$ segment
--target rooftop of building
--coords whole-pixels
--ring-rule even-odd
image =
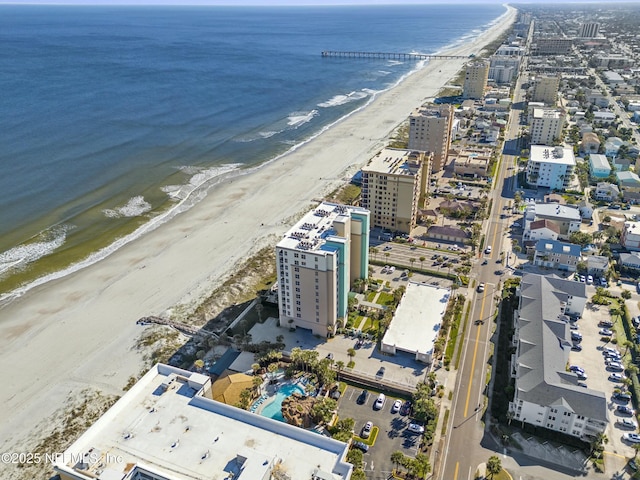
[[[351,217],[353,213],[358,213],[369,216],[369,211],[360,207],[342,205],[327,202],[323,202],[303,216],[284,236],[277,245],[277,247],[291,250],[312,251],[316,253],[320,253],[324,252],[328,253],[333,252],[334,248],[328,249],[325,248],[328,240],[337,238],[337,232],[334,228],[334,222],[339,221],[345,222]]]
[[[517,382],[518,398],[535,404],[550,406],[562,404],[579,415],[603,421],[607,421],[607,400],[603,392],[579,386],[577,374],[566,371],[571,345],[568,318],[564,316],[564,309],[569,299],[586,298],[586,287],[584,283],[561,279],[554,275],[525,274],[522,279],[520,290],[521,295],[518,324],[519,328],[519,337],[518,378]]]
[[[563,112],[555,109],[541,108],[535,108],[533,114],[533,119],[559,119],[563,116]]]
[[[581,249],[580,245],[562,242],[554,240],[540,239],[536,245],[536,251],[540,253],[551,253],[575,256],[579,257],[581,254]]]
[[[345,480],[351,476],[351,466],[344,462],[348,448],[346,444],[321,435],[215,401],[205,396],[210,386],[209,377],[158,363],[69,448],[56,466],[58,471],[73,473],[74,478],[110,480],[136,477],[135,472],[149,472],[156,478],[175,480],[215,480],[228,478],[253,480],[265,477],[275,470],[287,474],[277,478],[314,478],[314,471],[320,479]]]
[[[403,149],[384,148],[370,160],[368,164],[362,168],[363,172],[371,173],[372,172],[390,175],[415,176],[420,173],[421,165],[424,158],[424,153],[416,151]]]
[[[442,117],[450,115],[453,110],[451,105],[435,105],[427,104],[415,108],[411,114],[412,117]]]
[[[408,282],[405,292],[397,308],[392,321],[385,334],[382,343],[389,345],[394,345],[397,349],[408,352],[431,353],[440,328],[442,320],[450,295],[449,289],[413,282]]]
[[[531,222],[530,226],[530,230],[535,230],[539,229],[546,228],[558,234],[560,233],[558,226],[556,225],[552,222],[546,219],[541,219],[543,220],[539,220]]]
[[[640,185],[640,177],[636,173],[629,171],[619,171],[615,173],[619,182],[622,182],[626,184]]]
[[[606,156],[602,154],[590,154],[589,161],[594,168],[601,169],[605,169],[612,170],[608,160]]]
[[[575,166],[576,163],[572,148],[557,146],[558,147],[542,145],[531,145],[530,150],[530,161],[536,162],[562,165]]]
[[[533,208],[536,216],[555,218],[560,218],[581,221],[580,211],[576,208],[568,205],[550,204],[539,203],[535,204],[529,203],[527,208]]]

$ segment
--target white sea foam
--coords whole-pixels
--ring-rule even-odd
[[[151,210],[151,205],[145,200],[143,196],[134,196],[125,205],[114,209],[104,209],[103,212],[106,216],[110,218],[133,217],[139,216]]]
[[[385,76],[391,74],[392,72],[385,70],[378,70],[378,73]]]
[[[187,198],[197,189],[206,183],[217,177],[230,172],[239,168],[242,164],[227,164],[216,167],[207,168],[191,166],[186,166],[180,167],[181,171],[189,172],[192,175],[187,184],[181,185],[168,185],[162,188],[163,192],[167,193],[170,197],[178,200],[182,200]]]
[[[21,268],[38,259],[50,254],[58,248],[63,245],[66,239],[67,228],[63,226],[58,226],[40,234],[34,242],[22,244],[4,252],[0,253],[0,275],[4,273],[19,267]]]
[[[302,125],[311,121],[319,112],[315,109],[309,112],[293,112],[289,115],[287,119],[287,123],[290,127],[297,128]]]
[[[369,95],[363,90],[361,91],[353,91],[346,95],[336,95],[329,100],[325,102],[319,103],[318,106],[322,108],[328,108],[341,105],[365,98]]]

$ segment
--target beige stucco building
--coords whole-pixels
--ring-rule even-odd
[[[361,206],[371,211],[371,225],[405,233],[411,233],[412,229],[416,227],[420,197],[425,193],[430,164],[429,157],[424,152],[400,149],[385,148],[370,160],[369,164],[362,169],[362,193]]]
[[[352,282],[359,278],[366,279],[368,275],[369,251],[369,211],[363,208],[323,202],[307,214],[290,229],[276,247],[279,316],[280,326],[292,328],[298,327],[310,330],[316,335],[326,336],[335,334],[339,319],[344,319],[347,313],[348,293]]]
[[[430,104],[416,108],[409,117],[410,122],[408,148],[411,150],[418,150],[428,152],[433,154],[431,165],[431,171],[436,172],[440,171],[445,165],[451,141],[453,118],[453,107],[450,105],[438,105]]]
[[[491,156],[491,150],[477,148],[479,149],[466,149],[459,151],[453,156],[454,168],[454,173],[457,175],[479,177],[483,177],[487,175],[488,168]]]
[[[537,102],[543,102],[548,105],[555,105],[557,100],[560,78],[559,76],[546,76],[542,75],[535,78],[533,86],[530,101]]]
[[[565,113],[559,110],[539,108],[535,108],[533,114],[530,132],[531,138],[531,144],[536,145],[551,145],[562,140],[562,131],[565,121]]]
[[[465,76],[463,87],[463,98],[467,99],[482,99],[487,85],[490,65],[488,61],[481,60],[479,61],[475,61],[466,65]]]

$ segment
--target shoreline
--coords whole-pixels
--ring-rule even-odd
[[[286,154],[264,163],[251,172],[215,186],[215,195],[208,195],[195,206],[156,228],[153,232],[132,241],[97,263],[35,288],[1,308],[0,341],[2,362],[16,370],[0,394],[0,400],[6,407],[0,415],[0,428],[6,452],[14,449],[39,426],[52,427],[50,418],[69,397],[87,387],[95,387],[107,393],[118,393],[130,375],[139,373],[141,362],[140,354],[133,349],[135,338],[143,331],[134,323],[142,316],[163,314],[175,307],[190,309],[228,275],[238,263],[286,231],[291,218],[346,180],[384,146],[390,133],[417,107],[433,96],[456,75],[466,61],[433,60],[373,99],[365,108],[354,111],[331,127]],[[504,32],[515,18],[516,9],[507,6],[507,11],[495,20],[488,29],[468,42],[447,49],[467,56],[477,52]]]

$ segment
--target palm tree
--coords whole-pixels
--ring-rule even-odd
[[[351,360],[352,361],[356,354],[356,350],[353,348],[349,348],[347,351],[347,353]]]
[[[421,256],[420,258],[419,256],[419,260],[421,264],[421,269],[423,269],[423,263],[426,259],[426,257],[425,256]]]
[[[374,256],[374,260],[376,260],[377,256],[378,252],[379,254],[379,249],[375,247],[370,247],[369,252]]]
[[[404,461],[405,455],[400,451],[396,451],[391,454],[390,458],[391,462],[395,465],[395,469],[398,470],[398,467],[404,463]]]
[[[411,269],[413,269],[413,266],[416,260],[415,258],[410,258],[409,261],[411,265]]]
[[[260,395],[261,393],[262,378],[260,376],[257,376],[253,377],[252,383],[257,395]]]
[[[340,372],[344,369],[345,365],[346,364],[342,361],[340,360],[336,362],[335,365],[337,372],[337,377],[339,381],[339,378]]]
[[[272,363],[268,365],[267,370],[269,372],[271,380],[273,380],[275,372],[277,371],[279,367],[278,363]]]
[[[501,461],[499,457],[493,454],[488,460],[486,464],[486,469],[490,476],[492,478],[502,470]]]
[[[384,254],[386,259],[388,260],[388,258],[390,255],[390,253],[389,252],[385,252]]]
[[[259,323],[262,323],[262,314],[264,310],[264,305],[263,307],[262,303],[257,303],[255,306],[255,310],[258,316],[258,319]]]

